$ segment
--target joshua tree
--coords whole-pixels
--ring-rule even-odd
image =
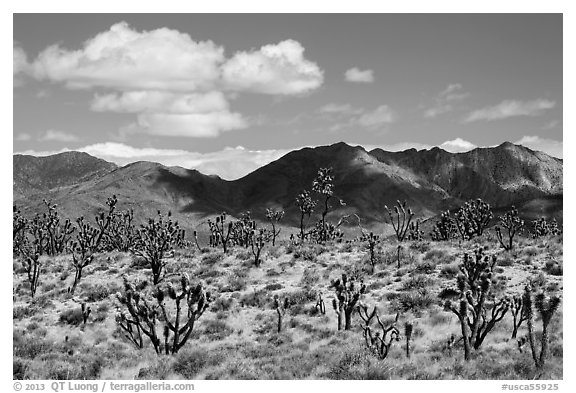
[[[338,318],[338,330],[342,330],[342,320],[344,317],[344,330],[350,330],[353,311],[355,310],[356,305],[360,299],[361,295],[365,293],[366,287],[361,281],[359,285],[355,285],[354,280],[348,280],[347,274],[342,274],[341,280],[339,279],[333,282],[329,287],[334,288],[336,297],[333,300],[333,306]]]
[[[411,221],[414,215],[414,214],[410,208],[407,208],[407,202],[400,203],[400,201],[397,201],[397,206],[394,207],[394,213],[396,217],[395,219],[393,213],[386,205],[384,207],[388,214],[396,235],[398,241],[402,242],[405,238],[409,229]]]
[[[547,236],[552,235],[557,235],[561,233],[557,223],[556,218],[549,222],[545,218],[540,218],[540,219],[533,221],[533,238],[538,238]]]
[[[258,229],[254,228],[251,232],[251,249],[254,256],[254,262],[256,267],[259,267],[261,263],[261,252],[264,247],[270,240],[271,235],[267,229],[263,228]]]
[[[499,217],[502,227],[507,230],[507,239],[503,239],[502,229],[498,226],[495,228],[498,240],[502,246],[505,250],[511,250],[513,247],[513,240],[515,235],[520,231],[521,231],[524,225],[524,221],[518,217],[518,211],[513,205],[511,210],[505,213],[505,215]]]
[[[71,245],[73,261],[73,265],[75,270],[75,276],[73,284],[70,290],[71,295],[75,293],[76,288],[82,277],[83,269],[91,263],[94,259],[94,254],[100,250],[100,246],[103,238],[106,233],[114,214],[117,200],[115,196],[107,199],[108,213],[106,214],[102,212],[95,218],[99,229],[95,228],[85,221],[83,217],[79,217],[76,221],[78,230],[76,235],[75,240],[71,241]]]
[[[268,208],[266,211],[266,217],[271,224],[272,226],[272,232],[271,230],[272,238],[272,245],[275,246],[275,241],[281,230],[280,228],[276,230],[276,225],[284,216],[285,212],[282,210],[276,210]]]
[[[215,221],[208,220],[208,224],[210,228],[211,233],[210,238],[210,245],[214,247],[221,245],[225,254],[228,248],[228,244],[231,237],[233,224],[231,222],[226,225],[226,214],[224,211],[220,216],[216,217]]]
[[[286,296],[282,302],[277,294],[274,297],[274,307],[277,313],[278,319],[277,327],[277,331],[279,334],[282,330],[283,319],[287,309],[288,309],[290,305],[289,300]]]
[[[478,350],[487,335],[504,316],[509,309],[509,299],[494,300],[490,305],[492,272],[496,263],[496,256],[490,257],[484,254],[484,250],[480,248],[475,251],[474,258],[465,252],[460,268],[461,272],[457,279],[457,292],[459,296],[458,307],[448,300],[444,304],[444,309],[452,312],[459,318],[464,346],[464,358],[469,361],[471,353],[471,348]]]
[[[420,230],[420,219],[415,222],[417,223],[411,222],[408,229],[407,237],[406,235],[407,240],[418,241],[422,241],[424,232]]]
[[[301,214],[300,221],[300,233],[299,235],[301,243],[306,239],[306,236],[304,223],[304,219],[306,215],[310,217],[317,203],[316,201],[311,198],[309,191],[305,190],[299,194],[296,198],[295,204],[299,209]]]
[[[368,308],[365,306],[359,306],[357,309],[360,316],[364,323],[364,325],[360,325],[363,330],[363,334],[367,348],[381,359],[385,359],[389,352],[391,345],[394,340],[399,341],[399,331],[396,326],[398,320],[399,314],[396,314],[395,320],[391,325],[387,326],[380,320],[376,306],[371,313],[368,313]],[[381,331],[372,332],[371,321],[375,317]]]
[[[124,294],[117,294],[117,298],[121,305],[125,307],[128,312],[120,312],[116,319],[120,327],[125,333],[127,338],[139,348],[143,348],[142,333],[149,338],[157,354],[176,354],[186,343],[190,338],[196,322],[210,305],[210,293],[205,291],[201,284],[192,286],[187,275],[181,275],[179,291],[168,283],[164,288],[156,287],[154,295],[155,301],[147,301],[144,295],[137,291],[134,285],[124,278]],[[158,331],[160,320],[164,323],[162,335],[164,339],[163,345]],[[166,306],[166,301],[170,301],[175,304],[170,307]]]
[[[323,200],[323,210],[321,214],[321,219],[317,227],[316,234],[318,243],[326,242],[330,237],[331,232],[327,225],[326,217],[331,208],[330,204],[330,200],[334,198],[333,187],[334,189],[334,177],[332,173],[333,169],[331,168],[320,168],[316,177],[313,181],[312,188],[313,191],[320,194]],[[346,205],[340,198],[339,203],[342,205]]]
[[[560,298],[556,296],[553,296],[547,299],[544,293],[537,294],[534,299],[534,304],[541,317],[542,323],[541,346],[539,355],[536,346],[533,319],[533,312],[532,289],[529,283],[525,288],[523,299],[527,315],[528,337],[529,342],[533,359],[536,367],[540,369],[544,367],[545,362],[548,355],[548,342],[549,338],[548,327],[552,317],[560,305]]]
[[[440,220],[436,222],[431,234],[432,240],[439,241],[446,241],[451,239],[455,237],[457,232],[457,226],[455,220],[450,216],[450,212],[446,211],[441,214]]]
[[[43,222],[47,236],[47,240],[45,248],[48,255],[56,255],[64,252],[68,244],[71,234],[75,231],[70,220],[67,218],[61,226],[60,221],[60,217],[59,217],[56,204],[52,204],[46,200],[43,201],[47,208],[47,212],[43,214]]]
[[[493,216],[491,209],[489,204],[480,199],[472,200],[465,203],[457,212],[455,216],[458,231],[459,231],[462,240],[468,240],[476,236],[482,236],[484,230],[488,225]]]
[[[377,245],[381,240],[379,235],[376,235],[372,232],[369,233],[365,231],[363,231],[362,235],[359,240],[365,242],[367,248],[369,252],[370,257],[370,261],[372,268],[372,273],[376,272],[375,271],[375,266],[377,262],[376,252],[375,249]]]
[[[180,228],[178,222],[171,221],[171,214],[169,211],[165,220],[162,215],[159,210],[157,220],[150,218],[147,225],[142,225],[138,232],[138,237],[134,246],[131,250],[134,254],[144,259],[150,266],[152,270],[154,286],[162,280],[162,273],[166,263],[164,259],[165,254],[171,250],[182,245],[184,238],[184,231]]]
[[[513,318],[513,330],[511,338],[516,340],[518,330],[524,321],[526,321],[528,316],[526,308],[524,305],[523,296],[518,295],[511,298],[510,305],[510,310],[512,314]]]

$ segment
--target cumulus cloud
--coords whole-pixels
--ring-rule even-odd
[[[101,33],[85,42],[83,48],[78,50],[69,50],[54,44],[42,51],[34,62],[34,72],[37,77],[65,83],[69,88],[83,88],[104,87],[118,89],[142,89],[188,91],[212,88],[219,78],[219,64],[224,61],[224,49],[210,41],[195,41],[187,34],[166,28],[139,32],[132,29],[125,21],[114,25],[107,31]]]
[[[27,133],[19,133],[13,138],[17,141],[29,141],[33,138]]]
[[[538,99],[530,101],[508,100],[503,101],[497,105],[476,110],[467,115],[463,120],[464,123],[468,123],[478,121],[491,121],[520,116],[537,116],[541,114],[546,110],[553,108],[555,106],[555,102],[547,99]]]
[[[148,161],[157,162],[167,166],[178,166],[190,169],[196,169],[202,173],[210,175],[214,174],[228,180],[234,180],[246,175],[260,167],[265,165],[279,158],[289,152],[289,150],[251,150],[240,146],[234,147],[228,147],[222,150],[214,152],[202,153],[176,149],[139,148],[120,143],[107,142],[85,146],[74,150],[85,152],[96,157],[121,165],[139,161]],[[60,153],[71,149],[62,149],[58,151],[26,151],[19,154],[42,156]]]
[[[524,136],[515,143],[529,148],[536,151],[541,151],[551,156],[559,158],[563,158],[563,142],[561,141],[538,137],[539,136]]]
[[[461,138],[455,138],[457,139],[446,141],[439,145],[439,147],[447,151],[454,153],[464,152],[472,150],[478,147],[474,144]]]
[[[129,92],[105,94],[95,96],[90,107],[93,111],[104,112],[136,113],[147,112],[180,114],[203,113],[218,111],[228,111],[229,105],[223,93],[215,91],[202,94],[197,93],[185,94],[181,94],[163,91],[129,91]]]
[[[323,83],[323,72],[317,64],[304,58],[304,47],[298,42],[294,40],[286,40],[274,45],[266,45],[257,50],[248,52],[242,51],[237,53],[222,66],[223,83],[225,88],[237,91],[248,91],[265,94],[287,95],[305,93],[317,88]]]
[[[16,87],[20,86],[22,82],[20,78],[21,74],[29,72],[30,65],[29,65],[25,51],[15,42],[13,44],[13,86]]]
[[[246,128],[248,126],[248,122],[241,114],[232,112],[223,111],[216,112],[185,114],[153,113],[142,113],[137,116],[137,122],[132,128],[133,132],[142,131],[153,135],[191,137],[214,137],[218,135],[222,132]]]
[[[147,31],[136,31],[124,21],[86,41],[80,49],[72,50],[54,44],[41,52],[32,64],[33,75],[37,78],[62,83],[70,89],[109,89],[96,95],[91,104],[92,111],[103,112],[134,113],[138,116],[136,122],[123,130],[169,136],[214,137],[222,132],[246,128],[248,123],[241,114],[230,111],[229,97],[245,92],[278,95],[293,95],[309,92],[319,87],[323,82],[323,72],[318,65],[304,57],[304,47],[297,41],[287,40],[248,51],[240,51],[226,59],[223,47],[211,41],[194,41],[188,34],[166,28]]]
[[[51,141],[70,142],[74,142],[79,140],[80,139],[76,136],[62,131],[50,129],[45,132],[39,139],[41,141]]]
[[[395,122],[396,118],[396,114],[389,106],[385,105],[381,105],[374,110],[363,113],[356,121],[359,124],[365,127],[372,128],[378,127]]]
[[[463,88],[461,84],[450,84],[434,98],[435,104],[424,111],[424,117],[429,118],[434,118],[440,115],[447,113],[451,111],[455,108],[456,103],[463,100],[469,96],[469,94],[463,91]]]
[[[374,75],[373,70],[369,69],[365,70],[361,70],[355,66],[354,68],[348,69],[345,73],[345,80],[349,82],[362,83],[370,83],[374,82]]]
[[[364,110],[360,108],[356,108],[349,104],[329,103],[319,108],[316,112],[323,114],[333,114],[354,115],[361,114]]]

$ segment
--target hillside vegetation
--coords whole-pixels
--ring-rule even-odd
[[[136,225],[132,210],[120,211],[117,197],[111,197],[94,221],[81,217],[74,222],[60,217],[58,207],[46,201],[44,213],[28,218],[14,207],[14,244],[13,373],[15,379],[496,379],[562,379],[563,373],[562,275],[563,271],[562,235],[556,221],[543,218],[525,224],[514,207],[495,218],[488,202],[472,198],[453,212],[445,211],[433,224],[433,230],[424,234],[421,221],[406,201],[383,207],[394,234],[390,236],[367,231],[358,215],[336,215],[335,207],[347,205],[338,194],[331,168],[321,168],[311,185],[293,198],[299,213],[299,226],[279,228],[284,215],[282,210],[267,209],[264,222],[253,220],[249,211],[235,218],[224,213],[209,218],[206,240],[198,239],[197,233],[186,233],[168,212],[148,219],[146,224]],[[341,231],[344,221],[355,230]],[[495,229],[488,226],[495,219],[499,222]]]

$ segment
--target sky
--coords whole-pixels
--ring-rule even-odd
[[[369,149],[380,147],[388,150],[423,149],[439,146],[454,153],[510,141],[563,159],[563,55],[562,14],[116,14],[13,14],[13,153],[44,155],[67,150],[79,150],[121,165],[141,159],[196,169],[228,179],[239,178],[297,148],[330,144],[342,141]]]

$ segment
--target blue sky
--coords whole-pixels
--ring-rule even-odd
[[[14,14],[13,152],[45,154],[66,150],[80,150],[122,164],[142,159],[193,168],[230,179],[239,177],[295,148],[335,143],[339,141],[392,150],[438,146],[457,152],[511,141],[562,158],[562,57],[562,14],[310,14],[260,15],[124,14]]]

